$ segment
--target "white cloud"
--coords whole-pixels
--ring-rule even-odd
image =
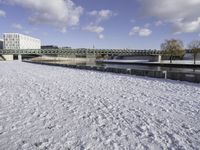
[[[67,28],[68,27],[77,25],[79,22],[80,16],[81,16],[83,12],[83,8],[79,6],[76,6],[72,0],[50,0],[52,1],[46,0],[3,0],[3,2],[6,2],[13,5],[18,5],[27,9],[31,10],[33,14],[30,16],[29,20],[31,23],[38,24],[47,24],[55,26],[61,31],[65,32]]]
[[[98,11],[94,10],[88,13],[88,14],[92,16],[94,16],[98,15]]]
[[[83,30],[95,33],[99,34],[98,35],[98,39],[102,39],[105,37],[103,36],[105,35],[101,34],[104,30],[104,27],[100,26],[99,24],[103,21],[110,19],[112,17],[117,15],[118,14],[113,12],[113,11],[106,9],[108,10],[104,9],[99,11],[95,10],[94,10],[88,13],[88,15],[95,17],[95,21],[90,23],[89,25],[83,28]]]
[[[12,27],[16,29],[20,29],[19,30],[23,29],[22,25],[20,24],[12,24]]]
[[[160,26],[164,24],[163,21],[159,20],[155,22],[155,26]]]
[[[189,1],[177,0],[139,0],[142,6],[143,13],[148,16],[152,16],[158,18],[159,20],[167,22],[171,24],[173,28],[173,32],[175,33],[180,32],[178,33],[191,32],[195,32],[200,31],[199,17],[200,17],[199,11],[200,9],[200,0],[187,0]],[[160,24],[159,22],[157,25]]]
[[[5,17],[6,15],[5,11],[1,10],[0,11],[0,17]]]
[[[91,24],[83,28],[82,29],[82,30],[94,33],[96,33],[98,37],[98,39],[103,39],[104,37],[105,36],[101,33],[105,30],[104,29],[102,26],[95,25],[91,23]]]
[[[104,39],[104,35],[103,34],[99,34],[98,37],[100,39]]]
[[[98,10],[94,10],[88,13],[91,17],[92,16],[96,17],[96,23],[100,23],[102,21],[107,20],[113,16],[116,16],[118,14],[113,12],[114,11],[108,10],[104,10],[96,11]]]
[[[177,20],[173,22],[174,24],[173,23],[174,27],[174,32],[177,33],[175,32],[180,33],[184,32],[189,33],[196,32],[200,31],[200,17],[198,17],[197,20],[192,21],[188,22],[185,22],[181,19]]]
[[[146,28],[142,28],[138,26],[134,26],[136,27],[133,27],[129,33],[129,36],[137,35],[142,37],[146,37],[151,35],[152,33],[152,31],[150,29]]]
[[[96,33],[99,34],[104,31],[104,28],[103,27],[90,24],[90,25],[87,26],[83,28],[83,30]]]

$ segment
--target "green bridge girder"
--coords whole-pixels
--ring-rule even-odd
[[[2,49],[4,50],[0,50],[0,55],[27,55],[31,54],[40,55],[103,55],[120,56],[136,56],[134,55],[141,56],[160,55],[164,54],[163,53],[163,51],[155,50],[142,50],[124,49],[30,49],[12,50],[8,50]],[[186,53],[191,53],[191,50],[186,50],[185,49]]]

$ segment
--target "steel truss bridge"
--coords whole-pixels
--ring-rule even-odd
[[[68,55],[83,56],[92,55],[99,56],[97,55],[119,56],[152,56],[161,55],[165,52],[157,50],[142,50],[124,49],[86,49],[82,48],[84,49],[28,49],[14,50],[0,49],[0,55]],[[190,50],[185,50],[186,53],[192,53],[192,51]]]

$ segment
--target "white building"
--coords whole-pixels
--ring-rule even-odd
[[[4,43],[3,44],[4,49],[16,49],[14,50],[19,49],[40,49],[41,47],[41,43],[40,39],[38,39],[28,36],[16,33],[4,33],[3,36]]]

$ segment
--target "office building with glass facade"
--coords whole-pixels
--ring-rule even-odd
[[[41,40],[39,39],[28,36],[22,34],[14,33],[4,33],[3,36],[3,48],[6,49],[15,49],[13,50],[22,49],[40,49],[41,47]]]

